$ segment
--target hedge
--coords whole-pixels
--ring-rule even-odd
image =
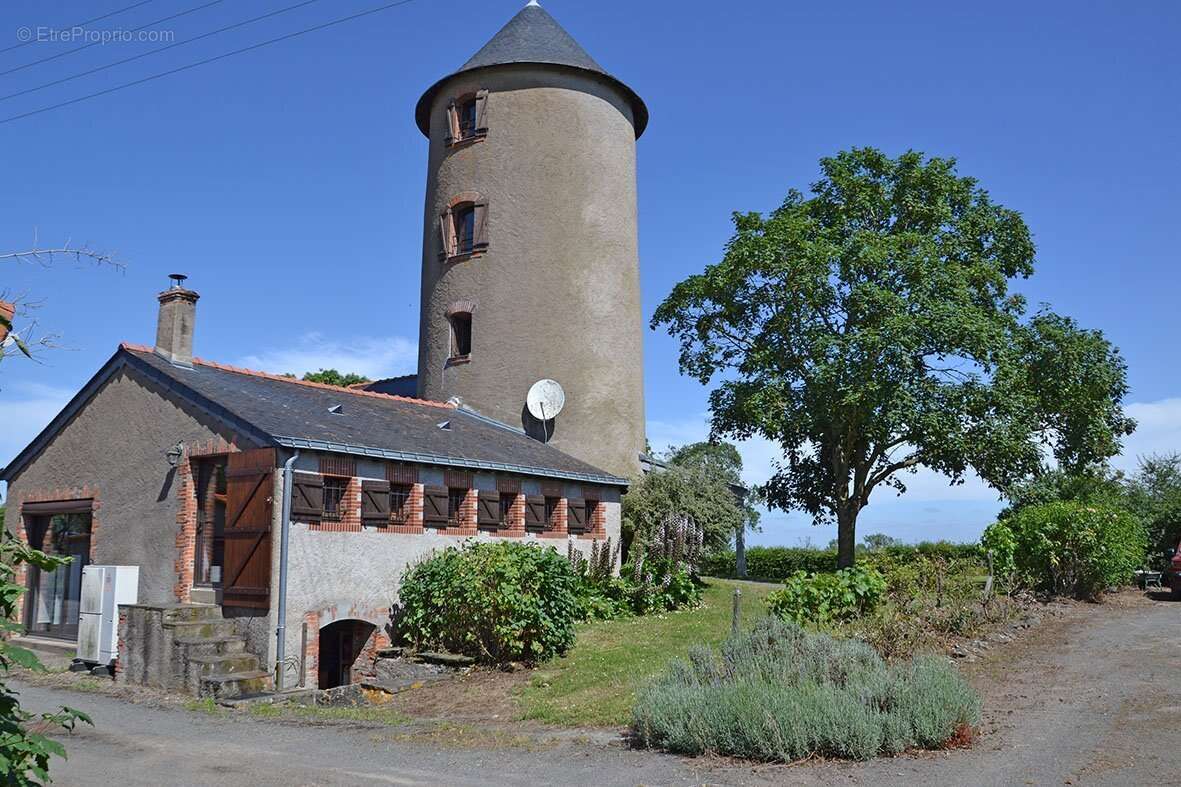
[[[799,547],[755,547],[746,549],[747,579],[780,583],[800,570],[811,574],[836,571],[837,555],[836,550]],[[984,560],[984,552],[978,544],[962,544],[941,541],[885,547],[871,552],[858,548],[858,560],[873,555],[883,555],[901,563],[919,557],[941,557],[951,560]],[[699,569],[702,575],[726,578],[736,578],[736,560],[734,551],[720,551],[704,556]]]

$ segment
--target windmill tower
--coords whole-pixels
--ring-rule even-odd
[[[645,444],[636,183],[636,141],[649,121],[646,106],[635,92],[605,71],[537,2],[531,2],[463,66],[425,91],[416,108],[417,124],[430,141],[425,210],[418,384],[420,396],[441,401],[456,397],[482,414],[527,430],[532,435],[598,467],[627,477],[636,474]],[[525,403],[534,382],[548,378],[559,382],[567,403],[559,416],[543,422],[530,415]]]

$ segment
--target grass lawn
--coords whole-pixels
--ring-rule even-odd
[[[694,644],[717,644],[729,635],[731,627],[732,595],[736,587],[742,590],[742,625],[766,614],[764,599],[778,585],[710,578],[705,591],[703,605],[696,609],[626,620],[589,624],[579,627],[576,645],[568,654],[541,669],[519,697],[526,718],[557,724],[579,726],[616,726],[630,723],[633,693],[638,685],[661,670],[671,658],[683,655]]]

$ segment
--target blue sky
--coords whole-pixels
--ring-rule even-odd
[[[1177,368],[1181,154],[1177,85],[1181,83],[1181,7],[1171,2],[1103,3],[651,2],[549,0],[543,4],[606,68],[633,86],[649,103],[653,122],[639,144],[641,260],[645,318],[677,281],[716,260],[730,232],[730,211],[773,209],[791,187],[804,188],[816,178],[818,158],[851,146],[872,145],[896,154],[910,148],[958,158],[961,172],[978,178],[996,200],[1023,213],[1039,245],[1038,273],[1019,290],[1107,333],[1131,364],[1129,408],[1143,423],[1117,464],[1130,468],[1138,454],[1181,447],[1181,372]],[[51,269],[0,263],[0,287],[44,301],[37,320],[63,345],[38,364],[9,360],[0,365],[0,464],[10,459],[124,340],[151,343],[157,293],[171,271],[185,271],[199,292],[198,355],[283,373],[330,365],[378,376],[414,370],[426,143],[413,124],[413,104],[426,87],[461,64],[521,7],[521,0],[424,0],[99,98],[10,123],[7,118],[382,4],[381,0],[333,0],[0,103],[0,251],[68,240],[119,251],[125,272],[63,263]],[[934,475],[919,474],[904,499],[880,495],[862,515],[861,533],[883,531],[905,538],[974,538],[998,508],[995,494],[973,480],[955,489]],[[650,438],[656,447],[706,436],[706,390],[677,374],[675,346],[666,336],[650,333],[644,350]],[[36,37],[132,3],[128,0],[45,3],[10,0],[0,12],[0,50],[16,45],[23,25]],[[0,77],[1,97],[162,46],[158,43],[112,42]],[[292,4],[296,0],[224,2],[152,28],[178,41]],[[801,516],[771,513],[756,543],[828,542],[832,530],[811,528]],[[100,32],[133,28],[201,4],[198,0],[157,0],[89,27]],[[85,43],[36,42],[0,53],[2,72]],[[756,442],[744,446],[749,481],[765,479],[775,447]]]

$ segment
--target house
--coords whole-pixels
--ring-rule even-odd
[[[49,575],[29,568],[25,622],[30,632],[69,640],[78,636],[79,573],[87,562],[140,566],[140,609],[124,622],[125,676],[165,684],[183,668],[190,689],[219,671],[324,687],[350,682],[385,638],[403,569],[433,550],[470,538],[531,540],[588,551],[595,540],[620,537],[620,501],[645,446],[635,170],[636,142],[648,123],[648,110],[635,92],[601,68],[537,2],[531,2],[466,64],[425,91],[413,115],[429,146],[423,243],[419,373],[346,389],[319,385],[193,358],[197,295],[180,278],[160,295],[155,346],[123,345],[43,432],[0,473],[9,486],[10,522],[32,544],[75,560]],[[526,392],[539,380],[557,380],[564,389],[565,409],[539,422],[526,406]]]
[[[77,637],[80,569],[88,563],[139,565],[141,601],[216,604],[263,664],[287,661],[287,686],[302,667],[310,684],[347,682],[357,658],[383,644],[403,569],[432,551],[470,538],[530,540],[588,551],[593,540],[619,539],[621,495],[628,482],[461,406],[311,383],[194,358],[191,353],[197,293],[176,285],[161,294],[156,347],[123,344],[44,431],[0,473],[8,483],[11,526],[36,547],[75,558],[70,565],[47,576],[30,567],[24,620],[29,632],[66,639]],[[335,666],[325,671],[317,656],[331,652]],[[305,622],[311,637],[302,652]]]

